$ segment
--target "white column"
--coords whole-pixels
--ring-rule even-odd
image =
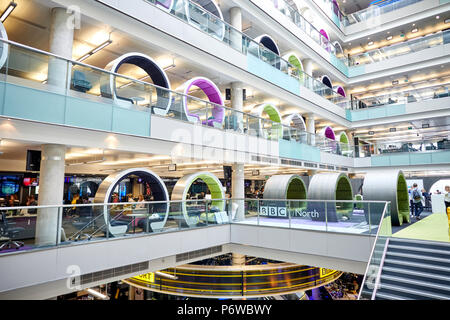
[[[51,14],[50,32],[49,51],[64,58],[71,59],[72,57],[73,41],[74,32],[73,13],[68,13],[65,8],[57,7],[52,9]],[[48,84],[52,86],[55,90],[59,91],[66,86],[69,77],[68,74],[68,65],[66,61],[55,58],[49,58],[48,80]]]
[[[241,112],[243,111],[243,84],[240,82],[232,82],[231,85],[231,105],[234,110],[241,111],[236,113],[239,132],[243,132],[243,116]],[[232,167],[232,198],[241,199],[245,199],[244,170],[244,163],[235,163]],[[233,201],[233,207],[237,206],[235,217],[235,220],[243,220],[245,216],[245,200]]]
[[[232,7],[230,10],[230,22],[231,26],[233,26],[239,32],[236,32],[236,30],[230,30],[230,42],[232,47],[241,52],[242,52],[242,37],[241,33],[242,29],[242,12],[240,7]]]
[[[65,160],[65,145],[42,145],[42,150],[40,168],[38,205],[59,205],[63,204],[64,186]],[[35,245],[50,245],[59,243],[60,239],[60,229],[57,227],[61,225],[62,212],[59,213],[58,208],[48,208],[44,209],[39,209],[37,215]]]
[[[312,79],[313,73],[313,63],[311,59],[305,59],[301,61],[304,69],[304,72],[308,75],[306,79],[305,80],[305,86],[310,89],[313,90],[313,83]]]
[[[306,121],[306,131],[309,133],[311,133],[311,135],[309,135],[309,139],[308,140],[310,145],[315,145],[315,119],[314,114],[310,114],[312,113],[305,115]]]
[[[237,199],[245,199],[244,168],[244,163],[235,163],[232,167],[232,179],[231,183],[232,187],[232,198]],[[245,216],[245,200],[237,200],[233,201],[232,210],[236,210],[235,217],[234,215],[234,220],[239,221],[244,220]]]
[[[235,130],[238,129],[239,133],[243,133],[244,125],[243,120],[244,122],[243,111],[243,86],[242,82],[232,82],[231,85],[231,107],[238,112],[234,113],[237,118],[237,120],[238,128],[234,128]]]

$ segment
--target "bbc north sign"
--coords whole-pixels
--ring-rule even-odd
[[[275,217],[288,218],[288,208],[282,206],[260,206],[260,216]],[[301,208],[289,208],[291,212],[291,218],[319,218],[319,212],[315,209],[308,211]]]

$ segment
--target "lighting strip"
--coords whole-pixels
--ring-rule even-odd
[[[109,39],[107,40],[101,44],[84,55],[76,60],[76,61],[80,62],[86,59],[99,51],[103,49],[109,45],[113,42],[113,41]]]
[[[17,5],[17,4],[13,2],[15,1],[11,1],[7,8],[5,10],[0,17],[0,21],[3,23],[9,16],[16,7]]]

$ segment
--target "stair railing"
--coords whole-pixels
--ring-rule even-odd
[[[382,227],[387,211],[388,207],[390,206],[390,202],[386,202],[380,220],[374,243],[371,252],[366,269],[358,296],[358,300],[362,299],[361,298],[361,295],[363,291],[366,284],[367,279],[369,276],[372,277],[374,276],[373,272],[371,272],[371,263],[374,257],[375,251],[376,246],[379,239],[381,230],[383,229]],[[379,278],[381,274],[381,268],[376,271],[375,282],[374,286],[378,285],[377,281],[379,281]],[[384,257],[385,251],[383,253],[383,263],[384,261]],[[387,249],[387,243],[384,249],[385,250]],[[376,288],[373,290],[376,291]],[[370,275],[369,272],[371,273]]]

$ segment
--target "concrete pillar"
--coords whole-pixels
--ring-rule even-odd
[[[306,131],[309,133],[311,133],[311,135],[308,135],[308,141],[310,145],[315,145],[315,115],[310,113],[305,116]]]
[[[73,13],[68,13],[66,8],[57,7],[52,9],[51,14],[50,33],[49,50],[50,52],[68,59],[72,59],[73,40],[74,34]],[[55,58],[49,58],[48,78],[47,82],[57,91],[62,91],[61,88],[65,88],[69,79],[68,71],[70,69],[66,61]]]
[[[243,111],[243,84],[240,82],[232,82],[231,85],[231,105],[234,110],[239,111],[235,114],[237,118],[238,128],[239,132],[243,133],[243,113],[239,113]],[[232,167],[232,198],[241,199],[245,199],[244,170],[244,163],[235,163]],[[244,200],[238,200],[234,201],[232,207],[237,207],[236,209],[235,220],[243,220],[245,216],[245,204]]]
[[[232,265],[245,265],[246,257],[245,255],[240,254],[236,253],[232,253]]]
[[[312,78],[313,74],[313,61],[310,59],[306,59],[302,60],[302,63],[304,71],[308,76],[306,76],[306,78],[304,82],[304,85],[311,90],[313,90],[313,82]]]
[[[42,145],[42,150],[40,168],[38,205],[59,205],[63,204],[64,186],[65,160],[65,145]],[[35,244],[40,246],[47,245],[53,245],[60,242],[60,229],[62,218],[62,212],[57,208],[46,208],[44,209],[39,209],[37,214],[36,231]]]
[[[239,133],[243,133],[244,125],[243,120],[244,122],[244,118],[242,113],[243,111],[243,103],[244,105],[243,96],[243,86],[242,82],[232,82],[231,85],[231,106],[234,110],[239,111],[235,114],[237,118],[238,129]]]
[[[230,23],[236,30],[231,29],[230,32],[229,37],[231,46],[237,50],[241,52],[242,52],[242,33],[241,35],[242,29],[242,12],[240,7],[232,7],[230,10]]]
[[[239,221],[244,220],[245,216],[245,201],[243,200],[245,197],[244,170],[244,163],[235,163],[232,167],[232,179],[231,183],[232,191],[231,197],[235,199],[242,199],[242,200],[234,200],[232,206],[232,213],[235,209],[234,221]]]

